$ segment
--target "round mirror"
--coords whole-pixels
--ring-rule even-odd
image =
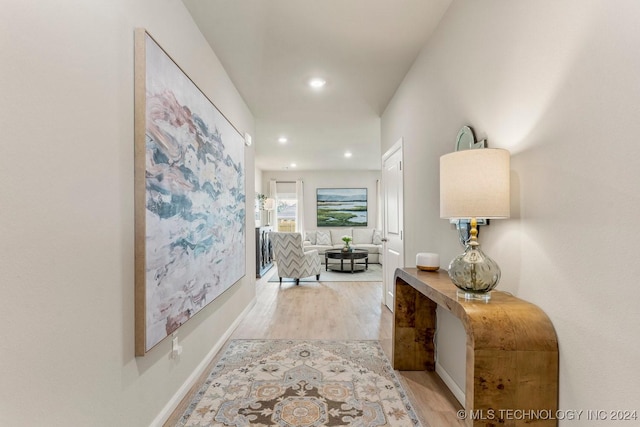
[[[472,129],[468,126],[463,126],[457,135],[456,140],[455,151],[467,150],[473,148],[476,143],[474,135]]]
[[[459,151],[473,149],[484,148],[486,140],[483,140],[476,142],[473,130],[468,126],[463,126],[458,133],[456,139],[455,151]],[[458,228],[460,243],[465,247],[470,238],[470,219],[451,219],[449,223],[456,224],[457,230]],[[479,225],[489,225],[489,220],[487,219],[478,218],[477,221],[478,225],[477,230],[479,234]]]

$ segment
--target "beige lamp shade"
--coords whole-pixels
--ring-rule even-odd
[[[453,219],[470,218],[508,218],[510,214],[510,152],[504,149],[473,149],[453,152],[440,157],[440,217]]]
[[[274,210],[275,206],[275,200],[272,198],[267,198],[265,201],[264,206],[264,210],[271,211],[269,210]]]

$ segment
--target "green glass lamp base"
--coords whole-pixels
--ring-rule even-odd
[[[453,259],[449,265],[448,272],[449,276],[454,284],[458,288],[457,296],[466,300],[477,300],[488,302],[491,298],[491,292],[497,285],[500,279],[501,273],[499,266],[492,259],[482,252],[477,241],[472,241],[468,243],[464,253]]]
[[[466,245],[464,253],[459,255],[452,260],[449,265],[448,270],[449,277],[458,289],[457,296],[466,300],[477,300],[488,302],[491,298],[491,292],[497,285],[501,276],[501,271],[497,263],[482,251],[477,240],[477,235],[476,218],[471,218],[471,237],[469,241]]]

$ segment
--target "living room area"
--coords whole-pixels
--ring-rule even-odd
[[[323,280],[366,280],[363,274],[352,278],[338,274],[332,274],[331,270],[324,267],[326,259],[332,264],[336,261],[325,256],[325,251],[342,248],[347,244],[342,238],[348,238],[350,247],[367,251],[367,262],[371,269],[367,268],[366,281],[382,280],[382,243],[381,239],[382,225],[380,216],[379,190],[381,174],[379,170],[333,170],[267,171],[255,170],[256,206],[254,211],[257,231],[256,247],[261,250],[272,250],[272,248],[261,248],[260,236],[270,231],[281,232],[300,232],[305,251],[316,250],[321,264]],[[356,191],[359,200],[356,212],[352,205],[349,211],[342,211],[335,215],[347,216],[340,221],[324,218],[322,212],[326,212],[326,207],[321,200],[323,192],[336,192],[349,194]],[[260,267],[261,259],[272,256],[272,254],[257,255],[257,277],[267,274],[264,267]],[[273,202],[261,203],[261,195],[263,200],[273,200]],[[296,193],[296,182],[302,190]],[[336,204],[328,201],[334,209]],[[276,276],[272,272],[267,273]]]

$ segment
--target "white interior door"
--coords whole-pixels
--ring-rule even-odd
[[[402,164],[403,152],[401,139],[382,156],[382,188],[383,210],[383,287],[384,291],[383,302],[392,312],[394,305],[394,276],[396,268],[404,267],[403,220],[403,175]]]

